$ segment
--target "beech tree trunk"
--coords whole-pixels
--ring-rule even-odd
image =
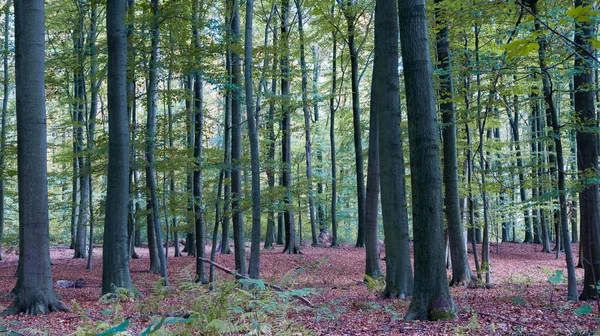
[[[14,4],[15,22],[15,67],[17,130],[17,150],[19,221],[19,264],[17,272],[18,280],[15,288],[16,300],[0,314],[4,316],[23,312],[30,315],[38,315],[67,309],[59,302],[54,292],[50,266],[48,201],[46,119],[44,76],[45,40],[44,2],[40,0],[21,1],[15,0]]]
[[[443,128],[442,132],[443,142],[443,165],[444,201],[448,235],[449,245],[452,264],[452,279],[449,285],[467,285],[471,280],[471,271],[468,261],[466,247],[463,234],[463,226],[461,222],[459,192],[456,136],[456,116],[453,99],[453,88],[450,57],[450,51],[448,37],[448,23],[443,17],[443,12],[440,7],[443,0],[436,0],[436,20],[440,28],[436,35],[436,44],[438,68],[441,72],[439,76],[440,83],[439,96],[440,108],[442,115]]]
[[[337,178],[336,155],[335,128],[335,115],[337,108],[335,105],[335,99],[337,91],[337,32],[333,29],[332,36],[333,40],[332,47],[332,76],[331,93],[329,101],[330,117],[330,127],[329,131],[330,141],[331,165],[331,220],[332,236],[331,247],[338,247],[337,226]],[[333,16],[335,9],[335,4],[330,11]]]
[[[400,32],[408,114],[408,122],[412,191],[415,275],[414,280],[414,293],[405,320],[423,319],[434,320],[453,319],[456,315],[456,308],[450,294],[444,262],[442,184],[441,162],[438,138],[438,130],[427,27],[425,0],[398,1],[400,20]],[[377,6],[381,4],[392,0],[378,1]],[[382,152],[382,157],[387,156]]]

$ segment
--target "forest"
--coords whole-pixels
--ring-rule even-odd
[[[596,335],[600,329],[600,197],[598,165],[600,145],[599,10],[593,1],[483,0],[105,0],[5,0],[0,6],[0,98],[0,333],[11,335],[443,335]]]

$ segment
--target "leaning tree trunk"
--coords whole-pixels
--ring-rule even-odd
[[[432,68],[430,57],[425,6],[425,0],[398,1],[400,17],[400,32],[407,102],[412,191],[415,277],[413,297],[405,318],[406,320],[423,319],[435,320],[452,319],[456,316],[456,307],[450,295],[444,263],[442,185],[441,162],[439,154],[438,131],[433,87]],[[382,157],[386,156],[382,151]]]
[[[436,35],[436,44],[438,67],[441,72],[439,76],[440,82],[439,97],[443,126],[442,134],[443,142],[443,165],[444,201],[451,259],[452,263],[452,279],[449,285],[467,285],[471,280],[471,271],[468,261],[461,220],[459,198],[458,169],[456,136],[456,114],[453,99],[453,88],[450,57],[450,51],[448,37],[448,24],[442,16],[441,4],[443,0],[436,0],[436,20],[440,28]]]
[[[16,300],[1,314],[6,315],[23,313],[36,315],[63,310],[67,310],[57,299],[54,292],[50,266],[47,165],[47,142],[44,73],[45,44],[44,37],[44,2],[40,0],[21,1],[15,0],[14,6],[15,20],[15,65],[17,132],[17,147],[19,222],[20,253],[17,273],[19,286],[16,291]]]

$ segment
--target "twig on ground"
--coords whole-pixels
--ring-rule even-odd
[[[198,259],[211,265],[229,274],[234,275],[239,279],[251,279],[248,277],[240,274],[221,265],[209,259],[201,257],[198,257]],[[293,297],[299,300],[306,305],[311,308],[315,308],[313,304],[307,299],[301,296],[297,295],[293,295]],[[265,282],[265,285],[270,288],[274,289],[281,292],[285,292],[282,288],[276,285],[269,284]]]

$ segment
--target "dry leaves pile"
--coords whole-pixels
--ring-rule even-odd
[[[309,300],[318,307],[314,309],[301,309],[290,313],[289,319],[319,335],[396,335],[400,334],[421,335],[504,335],[509,334],[532,335],[552,335],[591,334],[600,329],[597,307],[592,314],[578,316],[574,311],[586,303],[566,301],[566,283],[554,285],[547,279],[565,266],[563,255],[557,260],[554,254],[541,253],[538,245],[505,243],[492,247],[492,281],[497,285],[493,288],[451,288],[459,313],[457,320],[441,322],[403,322],[402,318],[409,304],[409,300],[385,299],[369,292],[363,281],[365,251],[353,247],[329,248],[302,246],[303,255],[281,255],[282,246],[262,252],[261,259],[261,275],[265,279],[282,285],[287,288],[314,288]],[[56,294],[69,307],[75,299],[80,309],[88,310],[88,318],[100,320],[113,318],[106,313],[110,304],[99,301],[101,281],[101,249],[94,249],[94,270],[85,270],[86,260],[72,258],[73,251],[63,247],[56,247],[51,250],[53,280],[73,280],[84,279],[86,286],[82,288],[55,288]],[[71,335],[82,322],[79,314],[65,312],[36,317],[20,315],[3,318],[0,324],[23,335],[32,335],[42,330],[48,335]],[[150,324],[153,316],[181,310],[181,302],[169,295],[154,312],[139,312],[134,302],[123,302],[121,314],[141,329]],[[144,295],[149,296],[159,276],[148,274],[148,250],[139,248],[138,253],[142,258],[131,261],[131,274],[136,287]],[[0,309],[10,305],[11,301],[6,296],[14,285],[18,256],[5,252],[5,260],[0,261]],[[168,261],[168,270],[172,279],[185,274],[184,270],[193,270],[194,257],[173,257],[171,249]],[[216,262],[233,269],[233,255],[218,255]],[[584,271],[577,269],[577,275],[580,280]],[[573,250],[577,253],[577,246],[573,244]]]

